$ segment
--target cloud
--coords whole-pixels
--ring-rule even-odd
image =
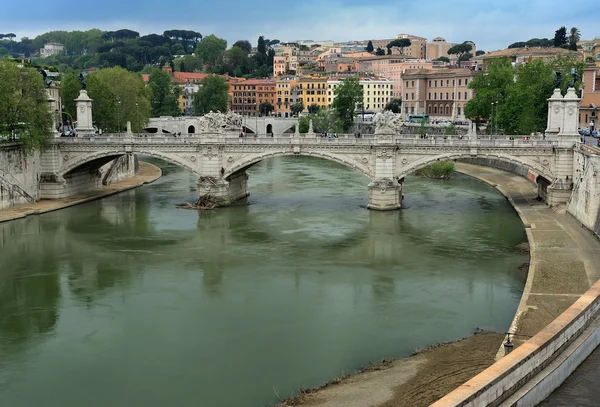
[[[96,28],[107,30],[126,28],[138,31],[142,34],[158,33],[175,28],[195,30],[205,35],[213,33],[228,40],[229,45],[242,38],[255,43],[259,35],[289,41],[298,39],[331,40],[337,41],[392,38],[401,33],[409,33],[431,39],[440,36],[452,42],[473,40],[479,49],[491,50],[505,48],[510,43],[535,37],[553,37],[555,30],[561,26],[578,26],[584,38],[593,38],[597,35],[594,13],[588,12],[589,1],[583,0],[560,1],[556,0],[430,0],[425,3],[405,0],[327,0],[283,1],[276,3],[266,0],[232,0],[220,3],[208,0],[180,0],[171,7],[162,0],[105,0],[101,2],[84,2],[72,0],[56,0],[49,10],[41,0],[30,0],[26,8],[16,2],[10,2],[3,7],[6,11],[0,18],[0,25],[5,32],[15,32],[19,37],[26,36],[33,37],[49,30],[70,30]],[[114,20],[115,15],[121,16],[119,20]]]

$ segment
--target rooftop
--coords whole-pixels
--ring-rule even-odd
[[[579,55],[579,52],[561,48],[533,47],[524,47],[522,48],[512,48],[490,52],[487,53],[481,56],[482,59],[487,59],[503,57],[504,56],[509,57],[532,56],[546,56],[567,55],[571,55],[575,56]]]

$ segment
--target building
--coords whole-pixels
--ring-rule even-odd
[[[63,45],[58,43],[52,43],[52,42],[44,45],[44,47],[40,49],[40,57],[43,58],[49,57],[49,56],[62,54],[66,51],[65,50]]]
[[[525,47],[521,48],[515,48],[489,52],[480,57],[483,64],[483,70],[487,70],[487,66],[491,60],[504,57],[508,57],[511,61],[517,65],[530,62],[534,60],[540,59],[546,62],[552,61],[559,56],[570,56],[582,60],[583,58],[583,54],[579,52],[561,48],[529,47]]]
[[[387,45],[391,42],[397,39],[408,38],[411,42],[411,46],[404,48],[401,53],[402,55],[412,57],[418,59],[426,59],[426,52],[427,42],[426,38],[421,37],[408,34],[398,34],[396,38],[388,39],[375,39],[369,40],[372,42],[374,49],[381,48],[387,51]],[[369,39],[365,42],[368,44]],[[396,53],[400,52],[392,50]]]
[[[179,72],[172,72],[172,82],[177,85],[182,87],[183,90],[179,97],[179,106],[181,110],[185,115],[189,115],[193,114],[194,110],[193,104],[194,96],[198,91],[200,87],[200,82],[211,74],[201,73]]]
[[[426,58],[429,60],[433,60],[437,59],[441,57],[445,57],[450,59],[457,57],[447,53],[454,46],[459,44],[455,43],[451,43],[447,42],[445,38],[440,37],[436,37],[431,42],[427,44],[426,53]],[[473,48],[470,52],[474,57],[476,53],[476,46],[473,42],[469,42]]]
[[[372,55],[368,57],[359,59],[358,64],[358,71],[371,73],[376,76],[387,78],[393,82],[393,98],[402,98],[402,90],[403,86],[402,75],[406,70],[429,69],[433,69],[433,64],[423,59],[415,59],[411,57],[397,55],[375,56]]]
[[[275,79],[276,87],[276,97],[274,107],[274,115],[280,117],[292,117],[291,106],[298,102],[298,93],[296,88],[298,87],[298,81],[295,76],[285,75]]]
[[[346,57],[341,54],[330,54],[321,59],[317,61],[317,70],[324,72],[334,72],[338,73],[345,72],[358,72],[358,64],[356,58]]]
[[[248,116],[258,116],[260,113],[260,104],[264,102],[268,102],[275,106],[276,104],[276,81],[267,79],[250,79],[230,84],[233,88],[233,93],[231,105],[231,110],[241,115]]]
[[[424,69],[408,71],[401,76],[404,81],[403,113],[405,118],[412,114],[428,114],[432,120],[448,119],[462,121],[466,120],[464,109],[467,102],[473,98],[473,90],[468,88],[469,84],[478,73],[468,68],[457,68],[455,69]]]
[[[594,127],[598,131],[598,121],[600,114],[600,69],[596,66],[589,66],[584,70],[583,79],[583,96],[579,108],[579,126],[582,128]]]
[[[385,78],[371,77],[360,77],[359,80],[360,85],[363,90],[363,99],[362,106],[365,112],[369,112],[370,113],[382,111],[393,97],[393,82],[390,80]],[[329,79],[327,82],[327,88],[328,104],[330,105],[335,99],[335,91],[342,83],[342,79]]]
[[[595,40],[582,40],[577,43],[578,48],[581,48],[584,54],[584,60],[587,62],[594,62],[596,59],[596,55],[594,55],[594,50]]]
[[[327,108],[329,104],[328,105],[327,91],[328,77],[321,77],[316,76],[312,77],[303,77],[298,80],[298,97],[299,101],[303,102],[305,109],[314,104],[318,105],[321,108]]]

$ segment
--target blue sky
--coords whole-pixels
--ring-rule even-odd
[[[19,37],[26,36],[32,37],[50,30],[82,30],[92,28],[111,30],[126,28],[138,31],[142,34],[163,32],[168,29],[191,29],[207,35],[212,33],[228,40],[229,45],[239,39],[247,39],[254,43],[259,35],[284,41],[303,39],[359,40],[375,38],[391,38],[400,33],[409,33],[430,39],[440,36],[452,42],[474,41],[479,49],[492,50],[504,48],[510,43],[535,37],[553,37],[555,30],[562,25],[579,27],[583,38],[593,38],[600,35],[599,18],[591,0],[494,0],[331,0],[270,1],[264,0],[176,0],[52,0],[1,0],[0,33],[13,32]]]

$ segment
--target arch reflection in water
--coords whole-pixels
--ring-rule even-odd
[[[503,331],[511,321],[523,287],[516,274],[517,266],[527,260],[510,249],[525,238],[520,222],[503,197],[488,186],[461,175],[446,183],[408,176],[411,192],[405,202],[407,210],[386,213],[366,211],[365,178],[349,169],[324,160],[290,157],[267,160],[250,169],[251,194],[247,204],[208,212],[184,211],[174,204],[194,200],[196,177],[174,166],[163,163],[164,177],[152,185],[66,210],[0,225],[0,359],[5,363],[0,398],[10,406],[48,405],[49,397],[58,406],[77,406],[83,398],[93,405],[179,405],[193,400],[205,406],[257,406],[277,402],[273,388],[283,397],[301,387],[313,386],[382,357],[404,357],[416,348],[469,335],[476,326]]]

